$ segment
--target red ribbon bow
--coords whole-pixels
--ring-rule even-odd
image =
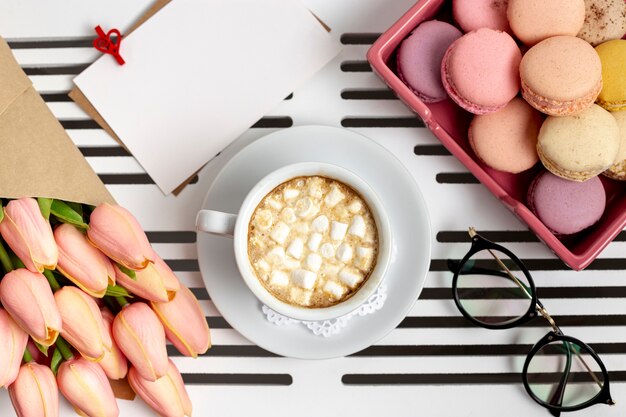
[[[118,29],[111,29],[109,32],[105,33],[100,26],[96,26],[95,30],[98,36],[99,37],[93,40],[93,46],[98,50],[104,53],[111,54],[117,61],[121,66],[125,63],[124,59],[120,56],[119,51],[122,39],[122,35]],[[116,35],[116,42],[112,41],[111,35]]]

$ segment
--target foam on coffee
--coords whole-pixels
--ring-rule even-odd
[[[320,176],[296,177],[279,185],[263,198],[252,214],[248,232],[248,256],[254,273],[265,288],[277,298],[289,304],[311,308],[320,308],[332,306],[351,297],[369,277],[375,266],[378,253],[378,233],[371,211],[362,197],[349,186],[337,180]]]

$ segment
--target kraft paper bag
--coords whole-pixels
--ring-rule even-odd
[[[32,85],[30,80],[19,66],[5,40],[0,37],[0,154],[3,158],[0,162],[0,198],[43,197],[95,205],[105,202],[113,203],[114,199]]]

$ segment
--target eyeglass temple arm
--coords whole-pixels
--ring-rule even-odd
[[[530,299],[532,297],[526,288],[501,260],[494,254],[492,250],[488,249],[489,252],[499,265],[505,271],[508,278],[515,282],[525,293]],[[551,326],[556,333],[562,333],[560,329],[556,324],[552,317],[548,313],[541,303],[538,302],[538,311],[542,316],[548,320]],[[575,352],[576,356],[600,388],[602,388],[602,384],[591,369],[586,362],[576,350]],[[469,232],[470,236],[473,237],[477,235],[475,229],[470,227]],[[571,354],[568,348],[568,361],[571,367]]]
[[[569,342],[564,341],[563,344],[565,345],[567,352],[567,359],[565,368],[558,385],[555,391],[550,400],[550,404],[556,406],[562,406],[563,399],[566,385],[571,371],[571,351]],[[555,410],[555,411],[550,410],[551,414],[556,417],[560,417],[560,411]]]

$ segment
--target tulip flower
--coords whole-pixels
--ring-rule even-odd
[[[0,387],[6,387],[13,383],[17,377],[22,359],[22,355],[26,347],[28,339],[28,335],[20,328],[5,310],[0,308]]]
[[[97,363],[91,362],[83,358],[76,358],[65,362],[60,365],[57,376],[57,380],[58,386],[61,392],[65,397],[80,414],[95,417],[115,417],[119,416],[119,410],[110,384],[102,368]]]
[[[170,359],[166,375],[153,382],[142,378],[135,368],[129,369],[129,382],[134,391],[159,415],[165,417],[190,417],[192,414],[192,405],[186,390],[180,373]]]
[[[14,383],[8,389],[10,398],[16,413],[18,417],[57,417],[59,414],[59,400],[58,389],[55,377],[49,367],[32,362],[24,364],[20,369],[18,377]]]
[[[38,343],[44,346],[50,346],[54,344],[62,327],[62,320],[51,289],[46,279],[42,274],[32,272],[23,268],[8,272],[0,282],[0,300],[7,311],[19,326],[25,331]]]
[[[17,200],[11,200],[4,209],[4,217],[0,225],[0,233],[8,245],[24,264],[27,269],[33,272],[43,272],[44,268],[52,269],[56,267],[58,259],[58,250],[52,232],[51,226],[42,215],[37,201],[32,198],[22,198]]]
[[[85,292],[93,297],[102,298],[105,294],[108,285],[115,285],[115,272],[109,259],[89,242],[85,236],[75,227],[70,224],[62,224],[55,229],[54,237],[59,250],[59,256],[57,268],[60,272]]]
[[[114,339],[123,353],[144,379],[154,381],[167,373],[167,355],[165,341],[165,333],[162,325],[155,313],[144,303],[139,302],[125,306],[115,319],[112,327]]]
[[[66,286],[55,292],[54,297],[62,319],[62,326],[61,335],[84,357],[89,360],[98,361],[102,359],[107,351],[112,348],[112,341],[104,323],[100,310],[93,298],[88,295],[78,288],[71,286]]]
[[[167,338],[183,355],[188,356],[195,357],[206,352],[210,346],[210,335],[208,325],[201,307],[193,293],[186,286],[182,286],[172,300],[166,303],[156,302],[151,303],[153,309],[163,324]]]
[[[130,269],[137,270],[145,268],[149,263],[154,262],[154,253],[144,232],[140,225],[130,212],[120,206],[103,203],[97,207],[91,214],[88,232],[88,238],[91,243],[116,262]]]
[[[115,266],[117,282],[132,293],[147,300],[154,301],[166,302],[172,299],[179,288],[180,284],[178,279],[166,263],[159,257],[155,255],[155,262],[150,264],[144,269],[135,272],[135,279],[131,278]]]
[[[110,380],[118,380],[126,377],[128,370],[127,360],[113,339],[111,350],[106,352],[103,358],[99,363]],[[105,326],[105,328],[112,340],[112,325],[115,317],[108,309],[104,308],[101,311]]]

